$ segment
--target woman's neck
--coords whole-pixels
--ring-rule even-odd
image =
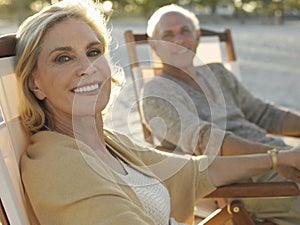
[[[60,121],[56,121],[55,126],[55,131],[72,137],[83,142],[88,145],[93,149],[95,150],[106,149],[105,145],[103,129],[103,121],[102,116],[97,114],[98,115],[92,116],[74,116],[67,121],[62,122]]]
[[[99,158],[113,170],[121,174],[126,175],[127,173],[123,167],[118,159],[110,153],[106,146],[104,136],[103,123],[102,114],[98,114],[93,117],[92,116],[86,117],[81,116],[79,117],[74,116],[70,126],[58,126],[57,124],[56,130],[57,132],[65,134],[75,138],[75,139],[80,141],[91,147]]]

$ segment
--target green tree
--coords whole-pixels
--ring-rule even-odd
[[[220,4],[218,3],[222,1],[219,0],[205,0],[201,1],[201,4],[204,4],[202,5],[207,6],[211,8],[211,11],[213,15],[216,11],[217,5]]]
[[[130,15],[134,14],[137,15],[143,15],[146,17],[150,16],[150,15],[153,11],[159,7],[164,5],[173,3],[177,3],[177,1],[167,0],[154,1],[152,0],[113,0],[114,6],[116,6],[115,10],[116,12],[115,13],[119,15],[121,14]]]

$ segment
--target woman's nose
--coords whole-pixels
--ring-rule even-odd
[[[93,64],[93,60],[92,62],[88,57],[81,57],[78,61],[78,68],[77,75],[80,76],[93,74],[95,72],[95,68]]]

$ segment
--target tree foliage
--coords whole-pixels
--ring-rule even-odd
[[[294,10],[300,11],[300,0],[162,0],[158,1],[150,0],[111,0],[114,2],[115,10],[115,15],[132,15],[137,14],[141,15],[148,16],[156,9],[164,5],[173,3],[189,7],[196,7],[200,8],[206,7],[210,7],[212,13],[214,13],[218,5],[230,4],[235,6],[236,11],[241,10],[245,11],[245,13],[250,13],[243,10],[250,6],[255,6],[254,12],[258,14],[273,13],[274,11],[279,9],[284,10]]]
[[[118,16],[122,15],[129,16],[139,15],[148,18],[154,10],[164,5],[173,3],[177,4],[182,5],[188,8],[200,8],[209,7],[212,13],[214,13],[217,6],[221,4],[230,4],[234,5],[236,11],[243,11],[247,4],[251,4],[256,6],[255,13],[262,14],[271,13],[279,9],[300,12],[300,0],[161,0],[157,1],[153,0],[111,0],[113,3],[113,15]],[[11,14],[16,13],[20,13],[21,8],[25,17],[32,12],[32,3],[36,2],[41,3],[46,2],[51,3],[51,0],[2,0],[2,2],[6,1],[6,5],[2,4],[0,0],[0,9],[1,15]],[[100,0],[101,2],[106,0]]]

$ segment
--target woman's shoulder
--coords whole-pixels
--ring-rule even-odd
[[[27,150],[23,155],[20,162],[21,168],[22,178],[26,185],[32,187],[29,189],[36,190],[42,188],[52,187],[63,182],[69,183],[70,185],[75,183],[79,184],[93,182],[94,179],[103,184],[107,183],[107,179],[112,179],[114,176],[107,166],[96,154],[90,147],[68,136],[53,132],[41,132],[32,136],[32,141]],[[43,181],[48,181],[45,183],[41,182]]]
[[[56,132],[46,131],[42,131],[35,134],[31,136],[31,142],[26,151],[23,155],[21,161],[21,169],[24,171],[29,171],[38,170],[44,173],[51,174],[51,171],[57,171],[58,168],[63,169],[67,172],[67,171],[78,170],[80,167],[83,168],[87,165],[94,168],[96,164],[97,169],[103,172],[105,165],[102,161],[97,158],[96,154],[90,147],[83,143],[71,137]]]
[[[47,131],[41,131],[31,136],[31,140],[26,152],[28,154],[32,156],[30,157],[43,157],[47,155],[55,154],[60,153],[58,154],[62,154],[66,151],[63,150],[77,150],[78,148],[77,144],[78,144],[75,139],[66,135],[61,134],[57,132]]]

